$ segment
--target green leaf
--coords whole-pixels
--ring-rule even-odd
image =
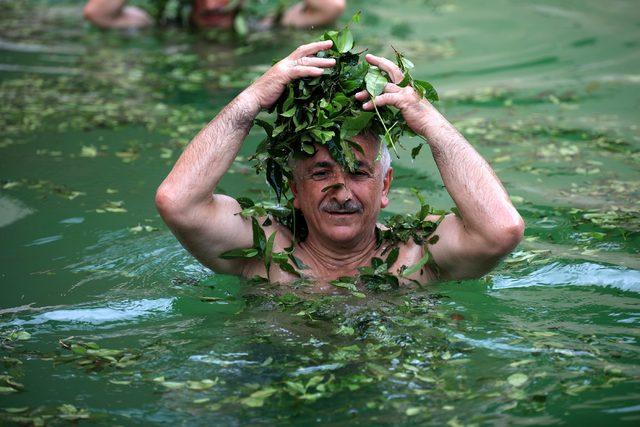
[[[323,130],[317,129],[313,129],[311,132],[313,136],[315,136],[319,143],[325,143],[332,139],[335,135],[334,131]]]
[[[354,44],[353,36],[349,28],[345,27],[344,29],[336,33],[335,31],[327,33],[329,37],[334,43],[332,49],[340,53],[345,53],[352,49]]]
[[[365,78],[366,89],[371,97],[375,97],[383,93],[385,87],[388,82],[387,78],[378,67],[370,66]]]
[[[414,88],[420,92],[421,92],[421,96],[432,102],[438,101],[439,99],[438,95],[435,89],[429,82],[422,80],[414,80]]]
[[[296,113],[296,109],[297,108],[293,107],[288,110],[280,114],[283,117],[291,117]]]
[[[310,144],[302,143],[301,146],[303,151],[309,155],[314,155],[316,150],[314,146]]]
[[[354,283],[350,282],[343,281],[342,279],[332,281],[328,283],[336,287],[343,288],[352,291],[357,291],[356,285]]]
[[[399,83],[398,84],[399,87],[405,87],[412,83],[412,79],[409,73],[406,73],[404,76],[403,80]]]
[[[267,181],[271,186],[274,190],[276,194],[276,198],[279,202],[285,189],[284,186],[284,170],[281,165],[272,158],[268,158],[266,162],[266,175]]]
[[[247,35],[248,33],[248,26],[245,18],[243,14],[242,13],[238,13],[235,17],[233,25],[235,32],[239,35],[243,37]]]
[[[279,262],[278,265],[282,270],[291,274],[297,277],[301,277],[300,273],[299,272],[295,270],[295,268],[285,261],[286,262]]]
[[[31,338],[31,334],[25,331],[18,331],[15,336],[15,339],[18,340],[28,340]]]
[[[336,183],[325,187],[320,191],[323,193],[333,189],[338,189],[344,186],[344,184],[342,183]]]
[[[243,210],[246,209],[253,207],[255,204],[253,200],[249,198],[245,197],[238,197],[236,200],[240,205]]]
[[[511,375],[507,378],[507,382],[511,385],[515,387],[520,387],[524,385],[528,380],[529,379],[527,375],[520,373],[516,373]]]
[[[343,123],[341,129],[341,139],[349,139],[357,135],[368,126],[374,116],[374,112],[362,112],[357,115],[347,118]]]
[[[424,144],[420,143],[420,144],[413,148],[411,152],[411,155],[412,159],[415,159],[419,154]]]
[[[272,259],[273,249],[274,244],[277,232],[274,231],[269,237],[266,243],[264,254],[264,263],[267,274],[268,276],[269,274]]]
[[[254,408],[261,407],[265,404],[265,400],[277,392],[277,389],[270,387],[255,392],[245,398],[240,400],[243,405]]]
[[[425,253],[423,257],[415,264],[413,266],[409,267],[402,272],[402,276],[404,277],[408,277],[412,275],[418,271],[429,261],[430,257],[430,253],[425,249]]]
[[[389,253],[385,261],[385,262],[389,268],[390,267],[397,261],[399,254],[399,247],[394,247]]]
[[[4,411],[10,414],[16,414],[25,412],[29,410],[29,407],[7,407],[3,408]]]
[[[265,233],[263,229],[255,218],[252,218],[252,222],[253,238],[254,248],[258,249],[262,255],[264,253],[266,245],[266,238]]]
[[[403,64],[405,69],[412,69],[415,67],[412,61],[403,56],[401,58],[402,65]]]
[[[235,249],[227,251],[219,255],[219,258],[226,259],[235,259],[242,258],[244,259],[256,257],[259,253],[258,249],[252,248],[247,248],[245,249]]]
[[[275,137],[281,133],[286,129],[287,125],[287,123],[283,123],[275,128],[272,133],[272,137]]]

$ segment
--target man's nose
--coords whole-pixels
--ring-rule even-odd
[[[339,202],[343,203],[353,198],[353,194],[349,186],[349,182],[347,174],[343,170],[337,173],[336,179],[336,184],[341,184],[335,187],[334,196]]]

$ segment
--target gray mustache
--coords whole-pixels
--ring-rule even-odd
[[[321,205],[321,210],[325,212],[332,213],[355,213],[362,212],[363,206],[358,202],[354,200],[348,200],[343,203],[338,202],[334,199],[330,199]]]

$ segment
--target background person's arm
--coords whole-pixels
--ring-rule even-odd
[[[383,94],[375,98],[376,106],[391,105],[401,110],[408,125],[417,133],[426,138],[446,188],[456,204],[461,217],[451,214],[446,216],[434,233],[439,236],[438,242],[428,247],[443,279],[460,279],[478,277],[489,271],[520,242],[524,231],[524,222],[512,204],[506,191],[490,166],[466,140],[427,100],[419,98],[412,87],[401,88],[394,84],[387,84]],[[386,71],[396,83],[403,79],[402,71],[390,60],[367,54],[367,61]],[[373,104],[369,101],[363,105],[364,109],[373,109]],[[361,101],[367,98],[366,92],[356,95]]]
[[[240,94],[215,117],[191,142],[182,154],[167,177],[156,192],[156,204],[161,216],[186,249],[205,265],[221,273],[242,274],[246,264],[245,260],[225,260],[218,257],[227,250],[252,247],[253,243],[251,222],[236,214],[242,210],[236,200],[228,196],[213,194],[220,180],[234,160],[259,111],[270,106],[277,101],[288,83],[297,78],[322,75],[324,68],[335,65],[335,60],[315,57],[316,53],[331,47],[332,41],[324,41],[301,46],[286,58],[280,61]]]
[[[346,6],[346,0],[304,0],[294,5],[284,13],[280,21],[281,25],[298,28],[307,28],[331,24],[341,16]]]
[[[83,10],[83,14],[86,19],[95,25],[102,28],[140,28],[150,26],[153,22],[152,18],[143,10],[134,6],[126,6],[126,0],[89,0]]]

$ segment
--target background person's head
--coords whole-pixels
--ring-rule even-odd
[[[230,29],[233,25],[234,18],[237,12],[237,8],[230,8],[230,0],[194,0],[192,5],[191,20],[194,25],[199,28],[217,28]]]
[[[294,178],[291,183],[291,189],[294,196],[294,207],[302,211],[309,231],[309,235],[326,243],[342,246],[353,246],[373,232],[380,210],[389,204],[388,195],[393,172],[390,166],[391,159],[387,148],[376,135],[370,132],[365,132],[352,139],[363,148],[363,153],[354,150],[358,163],[357,168],[352,172],[343,169],[331,156],[327,148],[321,145],[315,145],[316,151],[313,156],[293,158],[292,164]]]

